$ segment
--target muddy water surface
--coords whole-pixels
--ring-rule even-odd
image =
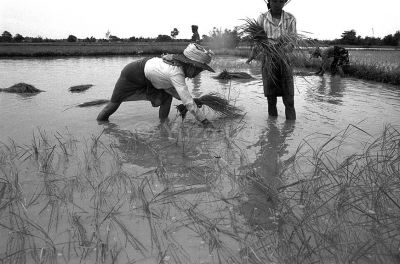
[[[215,253],[214,226],[232,228],[225,216],[236,217],[240,223],[274,224],[263,221],[268,217],[268,210],[255,214],[255,208],[273,208],[274,201],[258,195],[251,186],[243,187],[240,176],[243,171],[251,171],[273,183],[283,181],[279,177],[284,162],[304,143],[317,147],[339,133],[347,133],[347,141],[342,148],[341,157],[359,151],[363,144],[380,133],[387,124],[399,128],[400,118],[400,88],[348,78],[343,78],[326,75],[322,78],[304,70],[296,69],[295,90],[296,121],[285,121],[282,101],[278,99],[278,118],[268,118],[266,99],[263,95],[259,65],[246,65],[245,60],[232,57],[217,57],[212,64],[217,73],[223,70],[247,72],[255,78],[248,80],[217,80],[213,78],[216,74],[205,72],[188,83],[190,91],[197,97],[212,91],[220,93],[244,110],[245,116],[235,119],[222,119],[206,109],[209,119],[214,122],[215,129],[204,129],[190,116],[182,122],[174,109],[170,112],[170,121],[161,125],[158,119],[158,111],[147,102],[125,102],[110,119],[110,123],[98,123],[95,119],[102,107],[79,108],[74,105],[92,100],[109,98],[120,71],[125,65],[138,57],[99,58],[0,60],[0,87],[8,87],[19,82],[29,83],[46,92],[29,96],[16,94],[0,93],[0,141],[7,145],[13,140],[18,145],[32,145],[32,137],[45,130],[49,138],[58,134],[72,136],[77,140],[75,146],[78,150],[84,150],[94,137],[99,136],[107,148],[101,150],[116,154],[118,158],[108,157],[112,165],[100,164],[107,171],[112,171],[119,166],[124,173],[135,180],[131,188],[127,188],[127,183],[115,186],[119,191],[107,200],[116,202],[106,208],[113,208],[129,195],[130,203],[118,207],[122,219],[148,250],[142,254],[130,249],[121,259],[136,259],[137,263],[158,263],[160,258],[167,262],[178,263],[178,259],[187,263],[215,263],[221,256]],[[93,201],[97,194],[88,188],[72,195],[86,211],[76,218],[77,211],[66,210],[64,217],[60,217],[60,229],[48,232],[62,240],[68,240],[62,226],[77,226],[79,221],[91,228]],[[221,234],[221,243],[230,247],[221,251],[222,257],[235,256],[242,247],[231,237],[224,239]],[[41,181],[28,173],[22,182],[28,194],[36,193],[31,183],[39,185]],[[73,170],[84,171],[85,158],[70,164],[74,169],[64,169],[65,177],[80,175]],[[142,206],[146,199],[154,201],[153,215],[149,217],[148,210],[140,210],[134,199],[139,199]],[[89,90],[81,93],[70,93],[67,88],[81,84],[94,84]],[[37,221],[46,226],[48,219],[41,214]],[[74,151],[78,157],[87,157],[89,152]],[[162,203],[172,197],[181,197],[173,203]],[[60,258],[67,254],[63,247],[57,252]],[[150,242],[149,235],[159,234],[159,238]],[[152,175],[151,180],[145,175]],[[145,195],[140,196],[140,189]],[[173,105],[180,104],[174,100]]]
[[[8,87],[19,82],[29,83],[46,92],[31,96],[4,93],[0,94],[1,128],[0,141],[5,142],[10,139],[23,143],[30,142],[33,131],[39,127],[51,132],[68,130],[78,137],[88,136],[101,133],[104,129],[138,132],[150,135],[155,140],[159,134],[175,133],[182,123],[174,109],[170,115],[170,122],[164,127],[165,131],[160,130],[157,109],[151,107],[148,102],[125,103],[110,119],[110,124],[99,124],[94,120],[102,107],[78,108],[73,106],[77,104],[96,99],[108,99],[121,69],[136,57],[114,57],[110,58],[96,58],[1,60],[0,65],[1,76],[0,87]],[[282,100],[278,100],[279,118],[270,120],[267,115],[267,104],[262,92],[262,83],[258,64],[247,66],[243,60],[232,57],[217,57],[212,64],[217,73],[225,69],[232,71],[245,71],[255,77],[251,80],[241,80],[223,81],[212,79],[216,74],[205,72],[193,80],[188,80],[189,88],[193,95],[198,96],[210,92],[217,92],[232,100],[237,105],[243,108],[246,114],[243,120],[234,120],[244,125],[237,135],[246,149],[252,149],[261,140],[271,141],[276,135],[265,138],[271,128],[281,134],[289,152],[293,151],[304,138],[334,135],[350,125],[354,125],[373,135],[380,132],[386,124],[397,125],[400,120],[400,90],[388,85],[326,75],[322,77],[314,76],[310,72],[299,70],[295,78],[295,101],[297,116],[296,122],[285,122]],[[216,127],[225,132],[227,126],[233,124],[232,120],[221,120],[209,113],[209,119],[214,120]],[[70,93],[67,88],[81,84],[94,84],[92,88],[82,93]],[[190,115],[183,124],[192,127],[192,133],[203,133]],[[218,129],[213,131],[213,135],[218,134]],[[180,102],[174,101],[174,106]]]

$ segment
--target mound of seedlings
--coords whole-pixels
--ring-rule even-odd
[[[204,105],[208,107],[220,115],[224,117],[230,118],[234,118],[243,115],[243,110],[231,104],[228,100],[224,98],[220,95],[215,93],[209,93],[198,98],[194,98],[194,101],[199,108]],[[182,118],[184,119],[188,110],[185,105],[181,104],[176,107]]]
[[[93,86],[93,84],[85,84],[83,85],[78,85],[70,87],[69,90],[71,92],[82,92],[87,90]]]
[[[233,79],[250,79],[254,78],[249,74],[244,72],[230,72],[225,69],[221,73],[214,77],[216,79],[224,80]]]
[[[43,92],[42,90],[38,89],[32,85],[24,83],[18,83],[6,88],[0,88],[0,92],[15,93],[29,93],[31,94],[36,93]]]

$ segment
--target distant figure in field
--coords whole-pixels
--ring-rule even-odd
[[[321,57],[322,61],[321,65],[319,69],[315,74],[322,76],[325,72],[328,67],[331,58],[333,58],[333,60],[330,65],[330,68],[332,75],[335,75],[338,71],[341,76],[343,76],[343,66],[350,64],[349,63],[349,56],[348,52],[345,48],[337,46],[332,46],[323,50],[322,51],[320,47],[317,47],[311,54],[311,58],[317,58]]]
[[[191,41],[197,43],[201,42],[200,41],[200,37],[198,31],[198,27],[197,25],[193,25],[191,26],[193,35],[192,36]]]

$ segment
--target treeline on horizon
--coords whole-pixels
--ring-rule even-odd
[[[106,38],[97,39],[92,36],[87,38],[79,39],[75,35],[70,35],[63,39],[54,39],[44,38],[40,36],[34,37],[23,36],[18,33],[14,35],[7,31],[3,32],[0,37],[0,42],[7,43],[31,43],[54,42],[67,42],[72,43],[77,42],[90,43],[113,42],[168,42],[172,41],[183,42],[192,41],[211,42],[218,43],[219,48],[236,48],[239,44],[248,43],[249,41],[248,37],[242,35],[237,26],[232,30],[227,29],[223,30],[214,27],[212,31],[207,35],[202,35],[201,39],[194,34],[191,39],[178,39],[179,31],[176,27],[172,30],[170,35],[161,34],[154,38],[134,37],[134,36],[127,38],[120,38],[111,34],[107,31]],[[314,42],[329,45],[346,45],[369,46],[400,46],[400,31],[387,35],[382,38],[376,37],[362,37],[358,35],[355,30],[349,30],[342,33],[341,37],[333,40],[323,40],[313,39]]]

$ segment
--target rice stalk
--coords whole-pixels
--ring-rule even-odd
[[[154,246],[154,243],[159,253],[163,251],[161,246],[161,242],[159,237],[156,235],[158,234],[157,229],[156,223],[154,220],[154,216],[158,217],[152,209],[152,201],[147,199],[145,190],[146,186],[150,187],[150,184],[148,179],[146,178],[145,177],[139,187],[138,194],[140,199],[142,203],[142,208],[145,215],[148,221],[148,225],[150,229],[151,244],[152,250]],[[152,193],[151,189],[150,190]]]
[[[329,154],[334,148],[328,146],[334,142],[331,138],[320,148],[315,148],[310,144],[312,151],[311,158],[308,158],[315,167],[312,173],[299,181],[294,185],[289,184],[285,192],[294,192],[290,199],[285,195],[279,195],[286,211],[291,212],[295,208],[303,208],[300,212],[294,213],[293,217],[286,217],[284,232],[285,237],[284,246],[293,252],[298,251],[297,255],[286,256],[292,261],[308,262],[326,260],[331,259],[339,263],[363,262],[394,263],[399,260],[399,255],[396,251],[400,242],[400,235],[397,222],[400,217],[399,208],[399,190],[400,185],[398,173],[400,133],[389,126],[381,137],[366,146],[364,152],[351,155],[339,163],[334,160]],[[344,145],[346,141],[336,135],[338,145]],[[303,158],[297,152],[298,157],[295,162],[302,162]],[[345,131],[342,136],[348,138],[349,134]]]
[[[148,251],[147,249],[134,235],[126,226],[122,221],[114,216],[111,217],[111,218],[113,222],[114,223],[118,226],[122,233],[125,235],[126,241],[127,242],[135,249],[139,251],[144,257],[146,255],[144,254]]]

